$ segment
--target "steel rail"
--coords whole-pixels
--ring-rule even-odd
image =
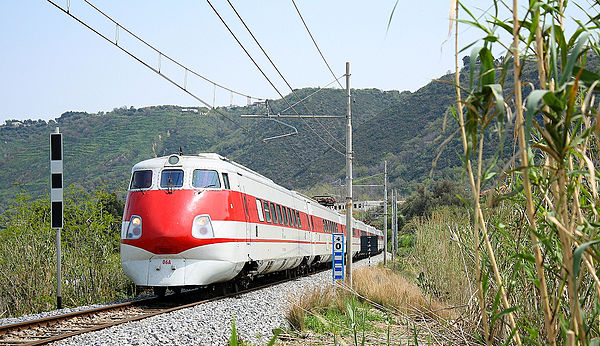
[[[113,326],[195,306],[205,303],[219,300],[259,290],[296,279],[297,277],[311,275],[331,268],[325,266],[325,268],[318,269],[313,273],[277,280],[236,292],[182,304],[177,302],[177,298],[183,301],[188,293],[187,299],[191,298],[196,291],[187,292],[181,295],[171,295],[161,298],[155,297],[142,300],[128,302],[96,308],[23,322],[0,326],[0,345],[40,345],[56,341],[77,335],[104,329]],[[140,310],[122,318],[115,316],[108,316],[103,320],[102,313],[125,312],[138,307]],[[97,318],[97,321],[85,321],[83,323],[73,320],[87,317]],[[66,333],[60,333],[61,324],[69,328]],[[160,307],[159,304],[169,304],[173,305],[166,307]],[[265,279],[273,280],[272,276]],[[29,330],[32,334],[26,335]]]

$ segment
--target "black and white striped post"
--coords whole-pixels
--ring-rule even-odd
[[[56,230],[57,265],[57,309],[62,309],[61,276],[61,230],[63,227],[63,147],[62,136],[57,126],[55,133],[50,134],[50,159],[51,189],[50,195],[51,203],[51,228]]]

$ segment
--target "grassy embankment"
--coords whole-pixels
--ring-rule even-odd
[[[90,193],[74,189],[67,189],[65,200],[65,224],[62,233],[62,295],[64,308],[110,301],[133,295],[134,285],[124,274],[121,268],[119,254],[119,241],[122,209],[123,205],[115,196],[101,191]],[[28,196],[20,195],[7,211],[2,214],[3,228],[0,233],[0,318],[10,317],[50,310],[56,308],[56,232],[50,228],[50,209],[48,200],[31,200]]]
[[[409,342],[423,342],[446,343],[451,342],[470,343],[474,340],[469,336],[461,335],[451,321],[458,317],[453,308],[428,294],[424,294],[421,289],[390,268],[378,267],[362,267],[354,272],[352,290],[339,281],[336,285],[335,295],[331,286],[325,287],[317,287],[290,297],[290,308],[286,313],[286,317],[292,329],[290,344],[297,344],[341,341],[352,344],[399,344]]]

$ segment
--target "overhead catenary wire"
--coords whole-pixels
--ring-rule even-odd
[[[264,72],[249,53],[230,28],[216,9],[209,0],[207,2],[217,16],[228,30],[233,37],[254,64],[269,83],[276,91],[281,97],[283,99],[287,102],[284,97],[281,93],[275,86]],[[292,144],[291,147],[295,155],[298,159],[299,164],[304,168],[305,166],[304,161],[296,149]],[[281,130],[281,123],[278,124]]]
[[[294,0],[291,0],[302,22],[310,37],[312,41],[319,53],[322,59],[325,63],[331,74],[335,79],[337,77],[336,76],[323,54],[307,25],[301,13]],[[344,89],[340,81],[336,79],[340,88]]]
[[[287,80],[273,61],[269,55],[262,46],[248,26],[234,6],[230,0],[226,0],[238,18],[252,38],[276,71],[294,95],[299,101],[308,111],[310,114],[314,114],[302,99],[298,95]],[[336,137],[332,135],[330,131],[320,122],[318,118],[313,117],[317,122],[329,136],[335,140],[339,145],[344,146]],[[316,132],[308,124],[304,119],[300,118],[304,123],[312,132]],[[291,106],[287,108],[293,108],[294,105],[289,105]],[[299,103],[294,104],[296,105]]]
[[[205,101],[190,91],[186,89],[175,81],[164,74],[158,69],[152,66],[122,46],[114,42],[109,38],[78,17],[63,8],[52,0],[45,0],[60,10],[96,34],[117,47],[135,60],[142,64],[188,94],[201,103],[210,109],[214,111],[233,123],[245,132],[249,134],[254,134],[254,133],[225,113],[217,108],[212,107],[209,103]],[[123,29],[126,30],[124,27],[105,14],[102,14]],[[93,7],[87,0],[85,1]],[[178,62],[174,61],[175,63],[179,64]],[[164,55],[160,54],[159,57]],[[216,83],[212,84],[216,86]],[[99,12],[101,11],[95,9]]]
[[[258,70],[273,88],[285,103],[297,114],[299,114],[292,106],[288,100],[284,96],[267,75],[241,42],[229,26],[224,19],[213,5],[210,0],[206,0],[209,5],[213,11],[217,16],[235,40],[242,49],[253,63]],[[324,139],[313,129],[309,126],[319,139],[332,149],[342,155],[346,155],[340,151]],[[295,153],[297,153],[296,149],[292,146]]]
[[[257,140],[255,133],[236,121],[225,112],[211,105],[160,71],[161,58],[164,56],[179,66],[184,66],[180,63],[165,55],[159,50],[151,46],[130,31],[124,28],[121,24],[117,22],[85,0],[90,6],[107,18],[117,26],[123,29],[128,33],[158,53],[158,68],[154,67],[131,52],[124,47],[119,45],[84,21],[72,13],[67,11],[52,0],[47,1],[91,31],[117,47],[135,60],[159,75],[194,98],[213,111],[230,121],[246,133],[252,135],[249,137],[253,140]],[[239,95],[240,93],[209,80],[215,88],[219,87]],[[298,164],[305,170],[305,161],[298,156]],[[261,100],[265,100],[262,98],[258,98],[250,95],[240,94],[246,96],[248,100],[254,99]],[[184,67],[185,71],[189,71],[194,73],[194,71]],[[264,141],[260,141],[261,144],[266,145]],[[293,148],[297,155],[299,154]],[[204,77],[198,74],[199,77]],[[185,79],[184,83],[188,82]]]
[[[159,72],[160,70],[160,61],[162,57],[167,59],[183,69],[184,69],[185,73],[189,72],[196,76],[213,85],[218,88],[223,89],[239,96],[257,100],[258,101],[262,101],[266,98],[257,97],[246,94],[232,89],[216,82],[187,67],[173,58],[172,58],[143,39],[119,23],[111,17],[98,8],[88,0],[84,0],[88,5],[103,16],[116,25],[116,34],[115,45],[117,45],[118,37],[118,32],[119,28],[120,28],[145,45],[149,48],[155,51],[159,56]]]
[[[341,76],[322,87],[317,87],[317,90],[311,93],[295,103],[291,106],[295,106],[318,93],[324,90],[328,87],[333,84],[340,79],[346,76],[344,75]],[[289,107],[282,110],[281,113],[285,112],[290,109],[292,108],[290,107]]]

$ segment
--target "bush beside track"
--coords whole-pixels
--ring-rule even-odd
[[[135,289],[133,284],[122,272],[119,255],[119,240],[123,203],[117,197],[102,190],[87,192],[80,188],[68,187],[65,194],[65,224],[62,233],[62,253],[63,303],[65,307],[71,307],[115,300],[133,295]],[[20,194],[13,204],[1,215],[3,225],[0,234],[0,317],[5,318],[51,310],[56,307],[56,247],[55,240],[56,232],[50,228],[50,211],[49,198],[34,200],[26,194]]]

